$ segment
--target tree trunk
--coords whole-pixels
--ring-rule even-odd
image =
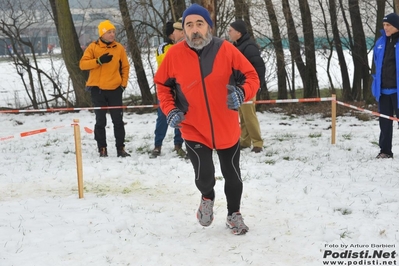
[[[288,97],[286,79],[287,74],[286,72],[285,65],[284,52],[278,22],[273,4],[271,0],[265,0],[265,3],[271,25],[273,37],[273,45],[276,53],[277,69],[278,94],[278,99],[287,99]]]
[[[331,61],[333,54],[334,50],[333,45],[333,40],[330,35],[328,28],[329,24],[331,23],[327,22],[327,18],[325,8],[326,4],[322,0],[318,0],[319,5],[323,18],[322,23],[325,33],[325,37],[326,35],[325,41],[321,41],[321,45],[323,57],[327,58],[326,74],[328,78],[330,86],[330,90],[332,94],[336,94],[334,83],[330,73]]]
[[[362,100],[362,92],[368,94],[369,92],[369,68],[367,52],[367,48],[365,34],[363,28],[357,25],[363,25],[362,22],[358,0],[349,0],[349,11],[351,19],[351,24],[354,25],[352,29],[353,33],[353,43],[351,44],[352,56],[354,63],[354,73],[352,95],[353,99],[358,100]]]
[[[304,44],[306,63],[305,73],[304,92],[304,98],[308,98],[317,97],[319,93],[317,92],[318,87],[318,83],[316,73],[317,72],[316,67],[315,44],[314,41],[313,28],[310,11],[309,7],[308,0],[299,0],[299,5],[301,16],[303,29],[304,39]]]
[[[378,41],[377,40],[381,35],[381,31],[383,28],[383,26],[382,21],[386,11],[385,10],[386,8],[385,3],[384,1],[376,0],[374,0],[378,3],[376,3],[377,7],[377,16],[375,28],[375,33],[374,42]],[[397,6],[395,3],[395,9],[399,8],[399,0],[395,0],[398,4]]]
[[[173,18],[176,21],[181,17],[183,13],[186,8],[186,4],[184,0],[169,0],[170,5],[171,7]]]
[[[289,2],[288,0],[282,0],[283,14],[284,14],[287,26],[287,30],[289,43],[289,48],[291,57],[297,68],[300,76],[302,80],[303,84],[305,84],[306,76],[305,71],[306,67],[301,55],[301,47],[298,35],[293,18]],[[295,86],[292,86],[292,92],[293,99],[295,96]]]
[[[338,58],[342,79],[342,84],[343,96],[344,100],[348,100],[346,97],[350,95],[351,88],[350,87],[350,80],[348,72],[348,70],[344,55],[338,27],[337,21],[336,0],[329,0],[329,10],[331,22],[331,25],[333,36],[335,48]]]
[[[70,76],[75,94],[76,100],[76,106],[82,107],[91,105],[90,95],[84,91],[85,85],[89,72],[80,70],[79,66],[79,62],[83,54],[73,22],[68,1],[49,0],[52,10],[57,31],[59,38],[62,54],[66,68]]]
[[[143,65],[141,55],[141,50],[139,45],[138,40],[135,35],[135,31],[133,28],[130,17],[128,6],[126,0],[119,0],[119,5],[122,17],[123,23],[125,28],[128,41],[128,47],[129,47],[133,62],[137,78],[137,81],[140,88],[142,99],[142,104],[150,104],[155,102],[151,93],[150,89],[146,75]]]
[[[216,1],[214,0],[202,0],[201,3],[202,6],[206,8],[209,12],[214,25],[213,26],[213,33],[216,33],[217,31],[217,13],[216,15],[217,10]]]
[[[234,0],[235,14],[235,19],[237,20],[239,19],[244,21],[247,26],[247,30],[250,36],[254,37],[252,26],[250,19],[249,7],[246,1],[244,0]]]

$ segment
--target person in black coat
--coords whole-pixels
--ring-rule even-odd
[[[265,64],[260,53],[259,47],[254,40],[252,40],[248,32],[244,21],[240,20],[236,20],[235,22],[231,23],[228,32],[230,40],[250,62],[254,67],[259,77],[261,87],[265,82]],[[255,103],[245,104],[240,106],[239,111],[241,130],[240,145],[242,149],[246,148],[253,147],[251,151],[257,153],[261,152],[263,149],[263,141],[261,134],[259,122],[256,114]],[[256,95],[252,100],[252,101],[256,101]]]

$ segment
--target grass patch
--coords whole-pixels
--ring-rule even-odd
[[[136,148],[136,152],[140,154],[144,154],[149,153],[151,152],[151,148],[149,144],[146,144],[142,145]]]
[[[273,155],[277,155],[278,153],[278,151],[276,150],[272,151],[274,150],[268,150],[270,151],[266,151],[265,156],[268,157],[272,157]]]
[[[340,236],[341,239],[346,238],[350,238],[349,233],[348,231],[345,231],[341,233]]]
[[[312,133],[308,135],[310,136],[308,137],[313,138],[320,138],[322,135],[322,133]]]
[[[348,133],[350,134],[343,134],[342,137],[346,140],[351,140],[352,138],[352,134]]]
[[[337,208],[335,209],[334,210],[334,211],[339,212],[343,215],[348,215],[352,214],[352,211],[346,208]]]
[[[294,135],[289,133],[286,133],[281,135],[277,135],[276,134],[275,139],[281,142],[286,140],[290,140],[294,138]]]
[[[372,120],[372,118],[369,114],[365,113],[359,113],[355,114],[355,116],[358,120],[363,121],[368,121]]]

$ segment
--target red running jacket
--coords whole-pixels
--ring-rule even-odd
[[[157,94],[162,111],[166,116],[173,108],[178,108],[185,113],[185,119],[181,124],[181,131],[183,139],[201,143],[213,149],[224,149],[229,148],[236,144],[240,137],[240,129],[238,112],[227,108],[227,84],[239,86],[245,91],[245,101],[252,99],[260,87],[258,75],[254,68],[241,52],[229,42],[213,36],[211,43],[204,47],[200,53],[190,48],[185,41],[179,42],[171,47],[155,75],[154,80],[157,87]]]

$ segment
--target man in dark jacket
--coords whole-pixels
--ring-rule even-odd
[[[254,67],[259,77],[261,86],[265,83],[265,64],[260,54],[259,47],[250,37],[246,28],[245,22],[241,20],[234,21],[236,22],[231,23],[228,32],[230,40],[250,62]],[[251,151],[257,153],[261,152],[263,148],[263,140],[262,140],[259,122],[256,114],[255,103],[243,104],[239,109],[241,131],[240,144],[241,148],[253,147]],[[256,101],[256,95],[252,100],[252,101]]]
[[[383,19],[383,28],[382,35],[377,41],[374,47],[374,60],[376,68],[376,71],[373,77],[372,91],[373,95],[378,102],[379,113],[388,116],[392,116],[396,113],[396,117],[399,117],[398,95],[399,81],[397,73],[399,69],[399,60],[396,56],[399,52],[399,47],[398,43],[399,39],[399,16],[394,13],[386,15]],[[379,140],[380,152],[376,158],[380,159],[389,158],[393,158],[392,147],[393,125],[393,121],[383,117],[379,117],[380,135]]]

